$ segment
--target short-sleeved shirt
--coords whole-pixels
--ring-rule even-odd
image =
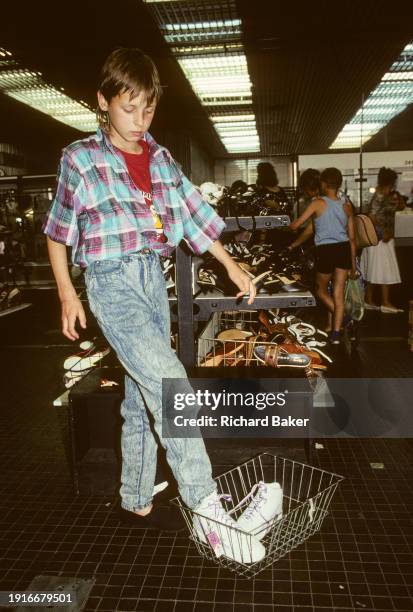
[[[136,186],[129,175],[125,161],[102,130],[98,129],[96,134],[73,143],[63,150],[58,174],[56,195],[43,225],[43,230],[52,240],[72,246],[72,263],[85,268],[94,261],[119,258],[146,248],[153,248],[161,255],[169,256],[183,238],[195,254],[201,254],[208,250],[224,229],[225,224],[210,205],[203,200],[200,193],[181,171],[167,149],[158,145],[149,133],[144,134],[149,149],[152,190],[152,203],[161,220],[167,242],[163,243],[156,241],[153,218],[142,193]]]
[[[393,194],[385,195],[377,191],[376,192],[367,206],[367,214],[374,215],[376,224],[381,230],[388,231],[394,231],[394,223],[396,208]]]

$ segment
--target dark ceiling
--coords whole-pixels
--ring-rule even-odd
[[[253,91],[254,107],[264,155],[325,152],[340,130],[360,106],[362,95],[371,91],[408,41],[413,39],[413,2],[409,1],[368,0],[336,3],[319,0],[316,4],[270,0],[237,0],[237,9],[243,24],[244,39]],[[58,86],[63,86],[68,95],[95,105],[95,93],[100,65],[109,52],[119,46],[139,46],[152,56],[159,67],[165,92],[153,126],[155,135],[178,129],[194,135],[204,150],[213,158],[225,156],[225,152],[208,119],[164,41],[146,5],[140,0],[111,1],[73,0],[69,3],[26,1],[22,3],[10,2],[2,10],[0,45],[13,52],[22,65],[42,71],[45,79]],[[40,146],[54,150],[79,137],[79,132],[66,127],[41,114],[0,95],[0,141],[26,145],[34,149]],[[366,150],[413,149],[413,105],[366,145]]]

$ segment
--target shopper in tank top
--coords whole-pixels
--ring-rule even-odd
[[[321,189],[323,195],[313,200],[299,218],[290,225],[291,230],[296,230],[311,217],[314,216],[314,240],[316,245],[317,295],[327,308],[333,315],[333,328],[331,334],[331,342],[337,345],[340,341],[340,331],[344,316],[344,292],[346,280],[349,275],[353,278],[357,277],[356,264],[356,248],[354,238],[353,215],[351,204],[345,199],[338,196],[338,191],[341,186],[342,180],[341,172],[335,168],[326,168],[321,175]],[[333,286],[333,295],[328,294],[328,286],[331,279]]]

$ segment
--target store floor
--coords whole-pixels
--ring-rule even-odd
[[[41,315],[33,313],[31,337],[30,322],[21,319],[20,332],[11,333],[12,318],[2,336],[8,340],[0,352],[2,366],[1,437],[1,514],[0,535],[2,590],[24,590],[38,574],[96,579],[85,610],[127,611],[268,612],[343,610],[382,610],[413,611],[413,443],[408,440],[317,440],[324,448],[313,449],[314,463],[347,477],[339,487],[321,531],[254,579],[246,580],[203,560],[185,535],[160,534],[152,530],[124,528],[118,523],[113,497],[74,496],[64,442],[66,410],[52,407],[52,400],[63,392],[61,380],[62,359],[72,351],[53,325],[46,331],[37,325]],[[357,351],[347,365],[349,373],[357,369],[359,376],[413,376],[413,354],[406,350],[406,318],[400,317],[392,320],[370,312],[362,327],[362,340]],[[259,443],[250,442],[252,456],[260,450]],[[221,454],[219,464],[213,465],[217,472],[224,467]],[[226,454],[227,467],[232,465]]]

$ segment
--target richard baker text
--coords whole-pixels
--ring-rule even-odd
[[[297,418],[289,416],[283,417],[276,415],[253,418],[249,418],[242,416],[231,416],[221,415],[220,417],[204,416],[196,418],[188,418],[178,414],[174,419],[175,426],[180,427],[269,427],[307,427],[309,423],[310,418]]]

